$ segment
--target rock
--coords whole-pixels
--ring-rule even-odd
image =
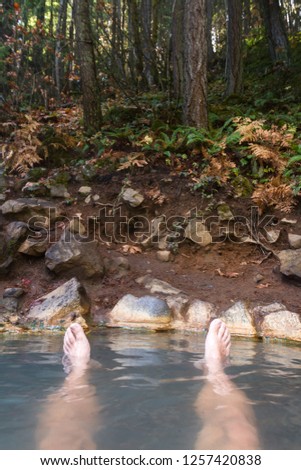
[[[29,228],[27,224],[25,222],[21,222],[15,221],[17,222],[10,222],[6,228],[6,237],[7,239],[12,241],[12,240],[16,243],[25,238],[27,234]]]
[[[83,235],[86,233],[86,229],[84,225],[78,217],[76,218],[72,218],[70,222],[68,227],[69,231],[73,233],[77,233],[81,235]]]
[[[234,217],[229,206],[225,203],[222,202],[218,204],[217,209],[218,216],[220,221],[228,221],[233,219]]]
[[[61,211],[51,202],[42,199],[26,198],[21,198],[14,200],[7,200],[0,208],[2,210],[2,214],[26,223],[30,226],[48,227],[54,223],[61,214]]]
[[[199,245],[204,247],[212,243],[212,237],[205,226],[202,222],[196,219],[191,219],[185,229],[185,238],[187,238],[191,240]]]
[[[156,244],[160,243],[160,239],[164,236],[165,241],[166,239],[165,233],[166,231],[166,221],[164,216],[160,216],[155,218],[151,220],[149,236],[144,240],[141,243],[144,248],[148,248],[154,244]],[[165,249],[167,246],[167,240],[166,242]]]
[[[74,316],[81,318],[89,313],[90,309],[90,303],[84,288],[76,278],[72,278],[72,279],[60,286],[58,288],[36,300],[30,309],[27,316],[27,320],[31,322],[37,322],[38,326],[59,325],[67,327],[71,322]]]
[[[290,247],[290,248],[294,249],[298,249],[301,248],[301,235],[300,235],[289,233],[288,235],[288,239]]]
[[[280,262],[280,272],[289,278],[301,279],[301,249],[297,249],[295,250],[284,250],[278,253],[278,255]]]
[[[119,257],[109,258],[105,258],[104,261],[105,271],[110,275],[114,275],[115,279],[119,279],[127,275],[130,269],[130,264],[127,258],[123,256],[117,256]]]
[[[13,262],[13,257],[9,255],[8,255],[6,259],[3,261],[1,258],[0,265],[0,275],[7,274],[10,266]]]
[[[189,298],[185,295],[172,295],[165,298],[167,304],[171,311],[173,319],[173,325],[177,327],[183,327],[184,322],[184,318],[188,303],[189,303]]]
[[[43,183],[37,182],[27,182],[24,187],[23,185],[22,191],[25,195],[39,197],[44,197],[48,195],[49,194],[49,190]]]
[[[56,198],[61,198],[66,199],[70,197],[70,195],[67,190],[67,189],[64,185],[60,184],[53,186],[51,186],[50,191],[50,196]]]
[[[297,221],[296,219],[292,219],[282,218],[280,222],[290,225],[294,225],[298,222]]]
[[[36,238],[38,239],[32,238],[27,238],[21,245],[18,250],[18,252],[32,256],[37,256],[35,257],[43,256],[47,249],[49,243],[47,237],[46,239],[42,238],[43,239]]]
[[[255,275],[253,279],[254,279],[254,282],[258,284],[259,283],[264,279],[264,276],[260,274],[256,274],[258,275]]]
[[[260,323],[260,330],[259,335],[265,338],[269,337],[270,338],[286,339],[296,341],[301,341],[301,327],[300,316],[296,313],[287,310],[285,306],[279,303],[274,303],[267,306],[257,307],[253,310],[263,320]]]
[[[100,252],[100,245],[98,241],[83,241],[79,238],[75,238],[75,235],[67,231],[66,231],[58,242],[49,247],[45,254],[45,259],[46,267],[55,273],[68,272],[83,278],[89,278],[104,275],[104,267],[103,258]]]
[[[245,302],[240,301],[237,302],[222,314],[221,319],[225,322],[229,329],[230,333],[237,336],[241,336],[256,337],[257,333],[254,323],[252,315],[252,311],[250,310]]]
[[[124,202],[129,204],[132,207],[137,207],[141,205],[143,203],[144,199],[143,195],[136,191],[131,188],[127,188],[122,192],[121,197]]]
[[[270,229],[268,230],[266,230],[266,238],[268,242],[272,244],[277,242],[280,236],[281,232],[280,230]]]
[[[170,251],[165,250],[163,251],[158,251],[156,255],[158,260],[164,262],[169,262],[171,259],[171,255],[172,255]]]
[[[11,288],[6,288],[3,293],[3,298],[11,297],[16,298],[18,298],[25,294],[25,293],[24,289],[20,288],[16,288],[15,287]]]
[[[186,324],[189,328],[198,329],[202,329],[207,328],[209,323],[210,319],[216,316],[216,307],[211,303],[199,300],[194,300],[190,304],[185,317],[186,319]]]
[[[168,283],[152,277],[148,275],[141,277],[137,279],[136,280],[137,283],[142,285],[152,293],[157,293],[165,295],[177,295],[181,293],[181,290],[178,289],[174,287]]]
[[[109,314],[109,321],[108,326],[137,327],[142,327],[159,330],[165,329],[170,329],[171,319],[171,313],[166,302],[155,297],[149,296],[145,296],[138,298],[130,294],[127,295],[122,297]]]
[[[92,193],[92,188],[88,186],[82,186],[78,189],[78,193],[81,195],[86,196],[90,195],[91,191]]]
[[[0,310],[3,314],[10,313],[14,313],[18,311],[18,308],[20,303],[20,299],[12,297],[5,297],[7,298],[3,298],[0,302]]]
[[[84,199],[85,204],[90,204],[92,196],[91,195],[90,193],[85,199],[85,201]]]
[[[99,201],[100,200],[100,196],[97,194],[96,194],[92,196],[92,200],[95,202]]]

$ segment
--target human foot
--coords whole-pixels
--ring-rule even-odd
[[[63,362],[66,371],[69,372],[75,369],[85,369],[90,360],[90,345],[88,340],[81,325],[77,323],[72,323],[67,330],[64,337],[64,345],[63,347],[65,355]]]
[[[220,374],[223,370],[226,364],[229,357],[230,352],[231,340],[230,333],[227,327],[224,322],[219,319],[214,319],[211,323],[209,329],[206,339],[205,344],[205,363],[207,367],[208,371],[208,375],[212,376],[213,375]]]

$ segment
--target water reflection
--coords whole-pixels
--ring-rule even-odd
[[[280,343],[266,343],[232,340],[231,365],[226,370],[231,386],[231,393],[225,396],[217,395],[201,370],[195,369],[194,362],[201,360],[204,354],[204,335],[183,333],[143,334],[131,332],[114,331],[91,334],[92,356],[103,364],[102,370],[92,369],[76,380],[67,382],[61,364],[63,337],[4,339],[1,344],[0,365],[0,448],[35,448],[37,444],[44,448],[54,445],[53,439],[63,435],[55,447],[113,449],[179,449],[208,448],[208,438],[214,434],[216,445],[220,445],[218,430],[229,421],[228,415],[221,413],[208,423],[209,409],[232,409],[235,413],[232,422],[237,433],[238,416],[244,415],[243,433],[253,430],[256,419],[262,448],[300,449],[301,441],[298,430],[301,424],[300,382],[301,348],[297,346],[286,346]],[[227,429],[228,437],[232,435],[231,430]]]

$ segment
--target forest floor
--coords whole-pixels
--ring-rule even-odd
[[[121,243],[107,242],[102,244],[103,256],[108,258],[122,255],[127,257],[131,268],[126,276],[119,279],[109,275],[101,279],[88,279],[82,281],[92,302],[92,314],[94,318],[99,319],[116,304],[123,295],[130,294],[141,296],[149,292],[136,283],[136,279],[146,274],[167,282],[193,298],[214,303],[221,310],[226,309],[239,300],[267,304],[275,302],[281,302],[290,310],[301,314],[300,285],[284,279],[279,270],[279,262],[274,255],[263,250],[261,246],[250,243],[236,243],[230,240],[218,241],[202,248],[190,240],[186,240],[179,244],[178,252],[167,263],[157,260],[158,248],[154,246],[146,249],[137,244],[126,240]],[[131,210],[137,215],[143,215],[150,219],[159,215],[172,216],[185,216],[196,207],[199,212],[208,206],[208,199],[190,190],[186,179],[174,174],[168,167],[158,167],[154,165],[135,169],[130,177],[123,172],[108,173],[103,169],[93,181],[84,184],[92,188],[92,194],[98,194],[102,204],[113,204],[117,199],[124,184],[125,175],[133,188],[143,194],[152,194],[159,190],[161,199],[158,205],[148,197],[141,206]],[[8,275],[0,279],[0,293],[7,287],[26,286],[27,293],[24,300],[23,311],[27,309],[34,300],[55,288],[70,278],[70,275],[55,275],[46,269],[43,257],[37,258],[18,253]],[[301,208],[300,204],[288,215],[275,211],[268,211],[274,218],[275,227],[281,230],[279,240],[270,247],[275,252],[289,248],[287,236],[288,232],[301,233]],[[83,183],[70,180],[67,187],[73,205],[68,205],[55,199],[55,203],[62,207],[67,217],[80,213],[84,223],[91,216],[97,215],[100,206],[85,202],[83,197],[79,197],[78,190]],[[223,188],[210,199],[211,215],[216,214],[216,205],[222,201],[228,205],[235,216],[244,216],[250,221],[251,207],[255,205],[250,198],[235,198]],[[19,189],[22,185],[17,177],[10,177],[10,186],[9,199],[24,197],[24,193]],[[296,220],[294,225],[283,222],[284,218]]]

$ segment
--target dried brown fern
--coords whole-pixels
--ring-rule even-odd
[[[26,173],[33,165],[40,162],[41,158],[38,154],[38,150],[41,146],[41,141],[36,137],[41,126],[37,121],[33,120],[32,116],[26,115],[26,122],[22,123],[19,129],[12,133],[13,140],[12,143],[4,145],[2,151],[4,163],[10,172],[16,171],[22,174]]]
[[[291,187],[285,183],[281,183],[279,178],[274,178],[270,183],[264,184],[259,184],[256,188],[252,195],[252,199],[256,204],[259,208],[261,214],[266,208],[270,207],[274,207],[282,212],[289,213],[293,208],[296,203]]]

